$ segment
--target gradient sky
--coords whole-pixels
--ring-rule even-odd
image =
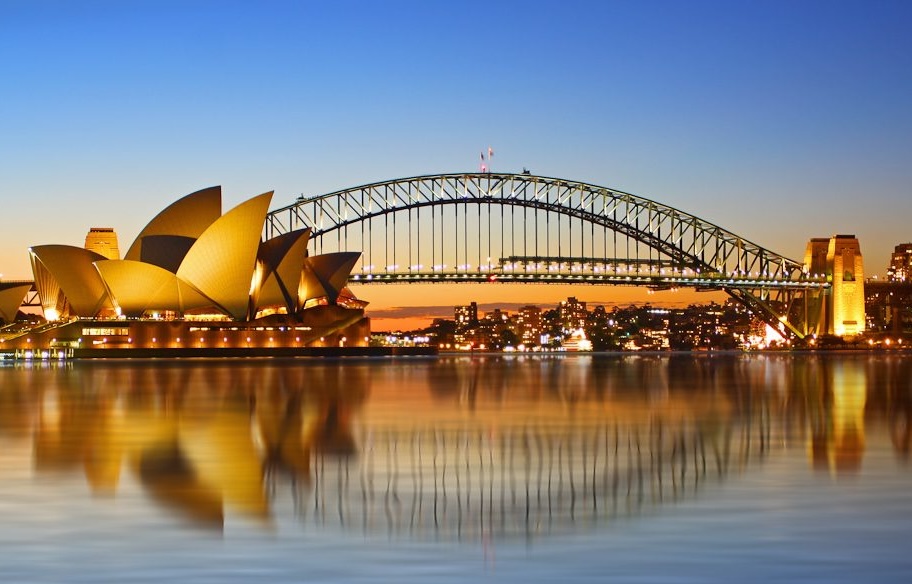
[[[261,192],[275,189],[274,207],[285,205],[299,194],[318,194],[377,180],[422,174],[476,170],[479,150],[495,148],[494,171],[522,170],[618,188],[691,212],[783,255],[802,260],[808,238],[850,232],[859,237],[869,274],[884,274],[892,246],[912,238],[912,3],[867,1],[467,2],[422,1],[326,2],[133,1],[121,2],[0,0],[0,271],[6,279],[30,276],[25,248],[44,243],[82,244],[89,226],[114,226],[125,250],[148,220],[179,196],[213,184],[222,184],[226,208]],[[376,309],[427,302],[422,288],[386,287],[358,290]],[[590,300],[623,297],[618,289],[586,287],[571,293]],[[436,305],[487,292],[437,289]],[[566,297],[566,288],[525,289],[523,297]]]

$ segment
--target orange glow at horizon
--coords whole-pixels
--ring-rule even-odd
[[[415,330],[429,326],[434,318],[454,319],[453,307],[476,302],[480,305],[502,305],[505,312],[515,312],[514,305],[535,305],[545,308],[553,306],[572,296],[586,303],[589,308],[600,305],[619,306],[650,304],[661,306],[685,306],[693,304],[723,303],[729,296],[723,292],[699,292],[689,289],[654,292],[642,287],[597,285],[511,284],[500,283],[496,284],[464,284],[452,285],[430,284],[397,284],[351,285],[352,290],[359,299],[369,302],[364,315],[371,318],[371,331]]]

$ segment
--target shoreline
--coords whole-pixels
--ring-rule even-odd
[[[437,356],[438,350],[432,347],[281,347],[207,348],[188,348],[72,348],[59,352],[45,352],[37,357],[33,354],[26,356],[24,351],[0,353],[0,359],[19,362],[44,362],[107,359],[162,359],[166,360],[189,359],[267,358],[317,357],[321,358]]]
[[[283,347],[261,348],[109,348],[105,349],[83,348],[56,351],[37,356],[33,355],[25,356],[24,351],[0,352],[0,362],[45,362],[93,360],[129,360],[231,359],[338,358],[458,357],[521,357],[546,358],[584,356],[592,357],[675,356],[701,357],[753,355],[893,355],[906,356],[912,354],[912,347],[894,348],[864,348],[764,350],[656,351],[560,351],[550,352],[452,351],[442,351],[432,347]]]

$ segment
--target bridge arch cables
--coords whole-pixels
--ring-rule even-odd
[[[265,229],[266,238],[308,227],[312,229],[313,252],[361,251],[361,262],[353,272],[351,283],[437,282],[480,282],[577,283],[649,286],[656,289],[688,287],[704,290],[724,290],[781,331],[801,338],[813,329],[826,283],[822,276],[806,273],[802,264],[749,241],[717,225],[668,205],[618,190],[577,181],[526,174],[466,173],[419,176],[373,183],[316,196],[298,198],[294,203],[268,213]]]

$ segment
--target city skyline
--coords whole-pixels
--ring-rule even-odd
[[[894,246],[912,240],[908,227],[912,113],[907,105],[912,83],[912,44],[902,28],[912,10],[904,3],[776,3],[732,5],[721,3],[562,4],[561,10],[544,3],[441,4],[415,3],[272,4],[259,10],[232,3],[93,3],[79,7],[41,2],[0,7],[0,47],[12,56],[0,65],[5,84],[0,120],[0,195],[5,221],[0,237],[0,273],[7,279],[30,277],[26,247],[41,243],[80,245],[90,227],[114,227],[123,245],[137,235],[145,217],[175,197],[216,184],[224,185],[227,207],[265,190],[276,190],[274,207],[290,203],[300,194],[314,195],[378,180],[436,172],[476,171],[479,152],[494,147],[493,171],[536,173],[617,188],[691,212],[785,256],[800,260],[808,239],[842,233],[857,234],[868,273],[884,276]],[[356,292],[380,313],[399,307],[455,305],[470,297],[492,303],[518,294],[515,287],[470,285],[464,287],[360,287]],[[634,288],[522,287],[523,303],[554,303],[570,294],[592,303],[710,301],[690,292],[647,294]]]

